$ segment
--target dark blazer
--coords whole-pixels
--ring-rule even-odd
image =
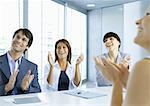
[[[38,82],[38,74],[37,65],[29,61],[23,57],[19,66],[19,70],[16,80],[16,84],[15,82],[14,88],[15,88],[17,93],[15,94],[21,94],[32,93],[41,92],[41,90],[40,86]],[[8,82],[11,74],[9,65],[8,61],[7,54],[3,54],[5,55],[0,56],[0,96],[8,95],[12,95],[12,91],[14,90],[12,90],[7,93],[5,93],[5,86]],[[31,70],[31,74],[34,74],[34,78],[29,86],[28,90],[26,91],[22,91],[21,88],[22,81],[24,77],[28,71],[29,70]]]

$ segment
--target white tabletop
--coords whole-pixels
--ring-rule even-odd
[[[97,93],[102,93],[107,95],[105,96],[103,96],[90,99],[87,99],[79,97],[66,94],[63,92],[67,92],[66,91],[60,92],[61,91],[57,92],[50,92],[40,93],[28,94],[18,95],[8,96],[4,96],[0,97],[0,102],[1,106],[34,106],[32,105],[37,106],[110,106],[111,96],[112,87],[98,87],[94,88],[84,89],[84,90]],[[38,103],[17,104],[13,103],[15,98],[28,98],[31,97],[37,97],[42,101]]]

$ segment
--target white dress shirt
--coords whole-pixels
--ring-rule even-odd
[[[7,52],[7,56],[10,69],[11,74],[18,69],[20,64],[21,63],[22,55],[19,59],[15,60],[12,60],[14,59],[10,56],[9,52]],[[19,71],[20,70],[18,70],[18,71]]]
[[[50,70],[50,66],[48,63],[45,67],[44,74],[44,78],[48,86],[48,89],[53,91],[57,91],[58,90],[59,76],[60,76],[61,70],[57,61],[54,63],[54,71],[53,75],[54,73],[53,77],[53,81],[52,85],[49,85],[47,82],[47,77]],[[68,62],[68,67],[67,65],[66,73],[69,79],[69,90],[72,89],[76,88],[77,87],[74,83],[75,71],[74,67]],[[80,83],[81,85],[81,80]]]

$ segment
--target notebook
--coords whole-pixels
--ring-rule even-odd
[[[73,95],[74,96],[81,97],[86,99],[90,99],[104,96],[107,96],[107,94],[101,93],[97,93],[89,91],[81,90],[77,89],[79,90],[73,90],[65,92],[65,94]]]

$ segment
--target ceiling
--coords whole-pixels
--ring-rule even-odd
[[[81,8],[87,10],[91,10],[100,8],[105,7],[117,5],[131,2],[138,1],[140,0],[60,0],[58,1],[66,2],[71,5]],[[94,3],[95,5],[95,7],[87,7],[86,5],[90,3]]]

